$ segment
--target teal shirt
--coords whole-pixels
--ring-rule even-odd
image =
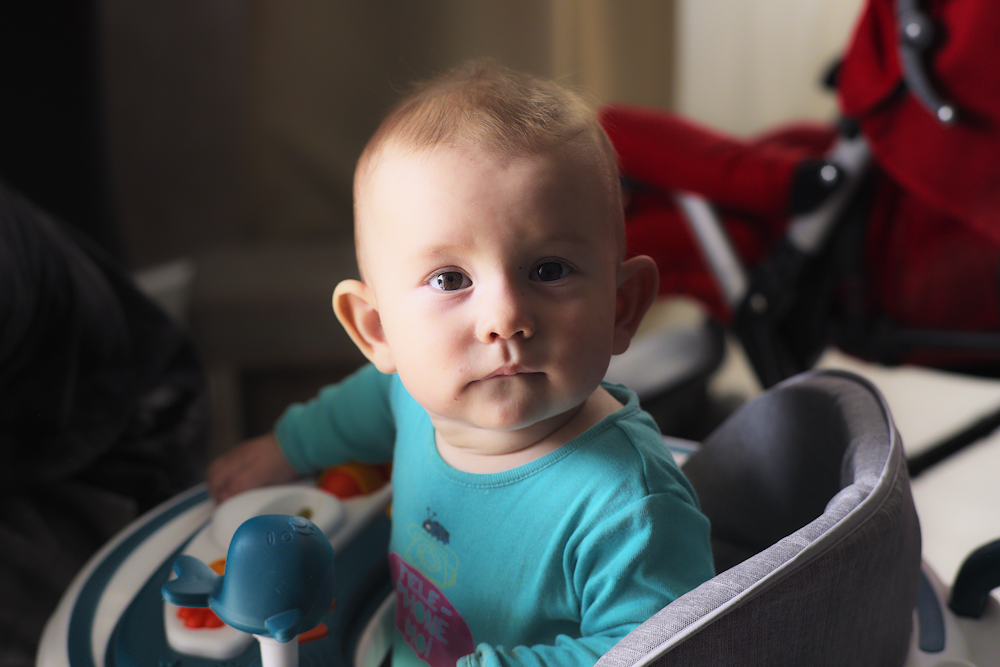
[[[622,637],[671,601],[713,576],[708,520],[700,513],[694,492],[672,459],[652,418],[639,408],[636,395],[620,385],[603,385],[624,407],[550,454],[512,470],[491,474],[472,474],[453,469],[439,456],[429,415],[410,397],[397,376],[385,376],[369,365],[339,385],[326,388],[310,403],[290,407],[276,427],[277,436],[291,464],[305,473],[351,459],[377,461],[394,460],[392,530],[389,559],[397,594],[394,666],[543,665],[589,667]]]

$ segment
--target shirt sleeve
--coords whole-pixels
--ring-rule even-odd
[[[291,405],[276,423],[275,433],[282,450],[290,464],[301,473],[313,473],[330,466],[354,460],[376,463],[391,461],[396,431],[391,402],[393,376],[384,375],[369,363],[339,383],[323,388],[311,401]]]
[[[561,635],[553,645],[506,648],[480,644],[475,653],[458,660],[457,667],[589,667],[626,635],[673,600],[714,576],[707,519],[686,493],[667,491],[647,496],[606,517],[590,529],[579,545],[577,562],[573,574],[581,605],[581,638],[572,638]]]

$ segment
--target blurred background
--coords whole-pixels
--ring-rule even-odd
[[[569,82],[601,102],[631,102],[675,111],[722,130],[745,136],[789,119],[833,119],[835,100],[818,84],[822,74],[846,44],[861,0],[430,0],[419,2],[335,2],[327,0],[176,0],[154,3],[125,0],[34,0],[0,9],[0,75],[5,93],[1,105],[0,174],[32,200],[92,235],[192,330],[209,372],[213,396],[213,450],[269,429],[283,407],[355,368],[363,360],[337,324],[329,305],[334,284],[355,272],[352,239],[351,183],[354,161],[385,110],[405,85],[470,57],[490,55],[513,67]]]
[[[383,114],[406,85],[471,57],[492,56],[515,68],[558,79],[584,90],[598,102],[625,102],[669,110],[733,135],[749,136],[791,120],[834,121],[837,104],[820,80],[846,45],[863,3],[858,0],[448,0],[350,2],[346,0],[34,0],[3,4],[0,21],[0,177],[48,211],[87,232],[192,334],[208,374],[212,409],[210,456],[270,428],[283,409],[357,368],[364,360],[334,318],[329,299],[337,282],[356,273],[352,235],[351,183],[355,160]],[[885,368],[862,364],[834,350],[816,365],[851,369],[870,378],[886,394],[910,454],[948,440],[957,429],[992,436],[915,480],[914,491],[924,533],[925,556],[948,581],[969,550],[1000,533],[1000,491],[994,471],[1000,469],[1000,384],[994,379],[958,377],[916,368]],[[726,363],[711,383],[715,396],[760,391],[752,372],[730,341]]]

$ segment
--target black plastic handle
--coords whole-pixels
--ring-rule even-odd
[[[968,556],[960,568],[955,580],[948,606],[958,616],[979,619],[984,611],[991,591],[1000,586],[1000,538],[977,549]]]
[[[933,23],[925,14],[918,9],[916,0],[898,0],[897,13],[900,34],[899,45],[903,69],[903,77],[907,87],[917,100],[942,123],[947,125],[956,122],[956,108],[938,96],[927,73],[923,60],[923,53],[934,43],[935,35]]]

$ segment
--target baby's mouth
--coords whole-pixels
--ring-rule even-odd
[[[480,380],[488,380],[519,375],[531,374],[536,373],[518,364],[502,366]]]

